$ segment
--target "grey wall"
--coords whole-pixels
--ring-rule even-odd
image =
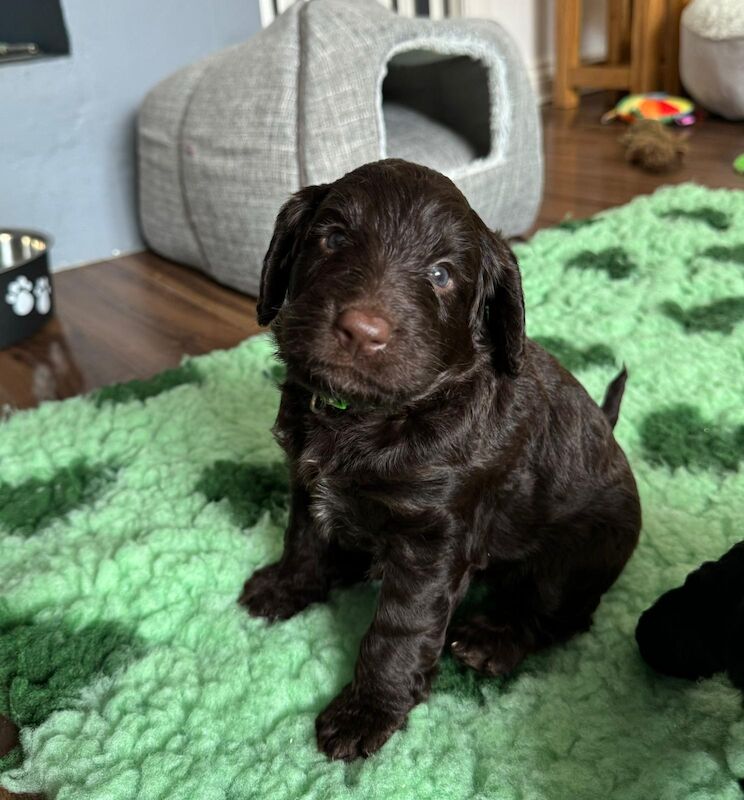
[[[0,226],[37,228],[52,234],[56,242],[51,255],[55,268],[108,257],[113,253],[135,250],[143,246],[138,229],[135,198],[136,174],[134,131],[135,113],[145,93],[161,78],[208,53],[243,40],[260,29],[258,0],[62,0],[71,46],[72,55],[43,61],[0,65]]]

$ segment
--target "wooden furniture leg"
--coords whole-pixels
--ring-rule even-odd
[[[630,31],[631,27],[630,0],[607,0],[607,65],[612,66],[628,65],[630,61]],[[613,90],[610,95],[613,103],[617,103],[629,87],[625,86],[625,92],[618,89]]]
[[[631,39],[631,92],[638,93],[654,91],[662,88],[660,67],[664,41],[666,5],[668,0],[635,0],[633,7]]]
[[[663,87],[666,92],[675,95],[680,94],[682,88],[679,71],[679,56],[680,22],[682,12],[689,0],[667,0],[666,21],[664,74]]]
[[[612,65],[627,64],[630,58],[630,0],[608,0],[607,9],[607,24],[608,64]]]
[[[553,103],[555,107],[564,109],[577,107],[579,100],[579,96],[573,85],[572,71],[579,66],[580,58],[581,13],[582,9],[581,0],[556,0],[556,63],[553,93]]]

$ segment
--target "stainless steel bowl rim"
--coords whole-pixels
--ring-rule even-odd
[[[47,253],[55,241],[51,235],[34,229],[24,229],[5,227],[0,227],[0,235],[7,234],[14,238],[19,238],[25,236],[31,237],[40,240],[44,243],[44,250],[35,252],[32,256],[25,260],[8,266],[3,266],[0,261],[0,273],[16,269],[34,261],[42,255]]]

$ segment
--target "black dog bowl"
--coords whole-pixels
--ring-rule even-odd
[[[35,232],[0,228],[0,350],[34,333],[50,319],[53,311],[52,290],[47,254],[51,243],[49,238]]]

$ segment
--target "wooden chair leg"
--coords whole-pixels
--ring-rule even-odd
[[[573,108],[577,106],[579,101],[579,96],[573,85],[571,74],[574,69],[579,66],[580,56],[581,15],[582,5],[581,0],[556,0],[556,63],[553,93],[553,105],[558,108]]]
[[[607,0],[607,62],[609,66],[627,65],[630,61],[630,38],[631,25],[630,0]],[[616,104],[629,89],[627,85],[624,90],[610,90],[608,94],[608,100],[610,104]]]
[[[628,63],[630,56],[630,0],[608,0],[607,17],[608,64],[615,65]]]
[[[682,12],[689,0],[667,0],[664,64],[664,77],[663,86],[665,91],[674,95],[680,94],[682,88],[679,71],[679,56],[680,22]]]
[[[634,0],[632,11],[631,54],[631,92],[636,93],[660,90],[662,86],[660,65],[663,48],[664,26],[667,0]]]

